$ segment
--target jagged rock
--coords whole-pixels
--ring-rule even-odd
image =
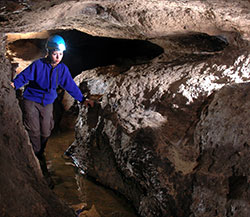
[[[23,32],[34,31],[39,32],[43,30],[58,29],[75,29],[92,35],[113,37],[120,38],[154,38],[168,35],[179,34],[186,34],[192,32],[200,32],[207,33],[211,35],[218,35],[233,32],[241,32],[241,35],[244,39],[249,40],[249,2],[244,0],[233,1],[235,0],[223,1],[216,0],[210,1],[180,1],[176,0],[166,1],[138,0],[126,1],[122,0],[114,1],[105,0],[87,1],[86,0],[72,1],[59,0],[49,1],[41,0],[43,1],[27,1],[29,6],[26,6],[28,13],[21,13],[25,11],[12,9],[13,15],[3,7],[2,17],[1,21],[5,24],[3,32],[13,32],[13,26],[15,26],[15,32]],[[22,3],[20,7],[25,8]]]
[[[250,175],[248,159],[250,159],[250,149],[249,144],[250,140],[249,133],[249,111],[250,97],[249,92],[250,86],[248,83],[242,84],[226,86],[214,96],[212,102],[202,111],[201,118],[195,130],[195,144],[199,145],[201,153],[200,154],[199,164],[195,176],[194,189],[192,195],[193,199],[192,210],[198,216],[247,216],[250,214],[249,205],[249,179]]]
[[[215,150],[209,150],[210,139],[215,139],[219,143],[224,136],[228,139],[228,143],[233,143],[240,132],[233,131],[234,127],[220,132],[208,121],[204,120],[201,125],[197,125],[201,118],[201,111],[206,105],[210,105],[211,99],[222,87],[236,83],[249,82],[249,63],[250,57],[247,50],[243,49],[239,51],[228,47],[224,52],[213,57],[192,63],[188,62],[184,64],[146,64],[139,66],[134,66],[125,73],[113,76],[107,73],[100,75],[98,69],[86,72],[76,78],[79,83],[83,80],[89,83],[90,94],[103,95],[101,103],[91,109],[81,108],[76,127],[76,140],[68,150],[82,170],[94,177],[102,183],[119,191],[132,201],[140,214],[144,216],[185,216],[192,214],[196,216],[201,216],[197,203],[206,197],[200,191],[207,192],[198,185],[203,183],[203,169],[208,164],[205,160],[216,161],[222,166],[220,151],[213,157]],[[219,207],[221,213],[229,212],[231,201],[227,202],[227,192],[223,197],[224,204],[220,207],[210,201],[210,196],[217,196],[208,192],[206,203],[202,206],[212,209]],[[246,181],[249,177],[248,170],[243,164],[238,165],[237,160],[227,168],[232,171],[235,164],[242,169],[239,179],[244,181],[245,189],[247,185]],[[209,118],[217,123],[224,112],[229,121],[233,114],[228,112],[227,107],[215,116]],[[246,202],[242,205],[238,205],[239,212],[245,213],[250,212]],[[243,127],[248,125],[247,115],[239,111],[240,121],[246,120]],[[227,182],[223,181],[214,191],[228,188]],[[224,154],[229,149],[227,156],[231,156],[232,146],[223,149]],[[244,110],[237,100],[236,92],[234,107],[239,107]],[[246,162],[248,146],[246,145],[244,158],[242,162]],[[220,170],[213,172],[210,176],[220,176]],[[210,216],[215,213],[203,211],[202,215]],[[96,85],[92,84],[98,84],[106,89],[96,90]],[[241,136],[243,140],[248,138],[247,133]],[[201,141],[197,141],[197,134],[201,134]],[[239,146],[238,151],[243,150],[244,146]],[[224,179],[231,179],[232,173]],[[221,101],[221,107],[227,105]],[[230,138],[226,134],[235,135]],[[97,76],[93,74],[99,74],[99,80]],[[233,97],[232,93],[228,98]],[[246,195],[242,199],[247,199]],[[208,147],[209,151],[205,152]]]

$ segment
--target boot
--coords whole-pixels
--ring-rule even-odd
[[[45,157],[44,153],[42,154],[40,154],[38,158],[39,160],[40,166],[43,174],[47,182],[49,187],[52,189],[54,188],[54,183],[50,173],[49,172],[47,168],[46,158]]]

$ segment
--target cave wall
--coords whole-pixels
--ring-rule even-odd
[[[85,88],[96,101],[95,108],[86,108],[79,105],[79,113],[76,125],[76,140],[67,151],[81,170],[101,183],[125,195],[132,202],[140,216],[249,216],[249,168],[248,164],[249,154],[248,117],[247,113],[250,65],[249,48],[249,0],[230,1],[153,1],[149,0],[119,1],[65,1],[61,0],[45,1],[33,1],[12,1],[12,8],[4,1],[8,8],[1,7],[0,21],[2,25],[2,32],[8,35],[10,41],[31,39],[44,40],[49,34],[74,29],[90,35],[130,39],[143,39],[154,43],[164,49],[163,54],[151,60],[123,68],[114,65],[86,70],[75,78],[78,85]],[[28,167],[18,167],[23,177],[19,182],[31,183],[24,189],[28,192],[34,188],[32,176],[42,182],[31,152],[27,151]],[[1,89],[7,98],[2,98],[1,109],[12,115],[11,111],[4,106],[6,102],[17,104],[13,90],[7,86],[9,77],[4,75]],[[54,216],[50,204],[61,204],[53,197],[53,202],[48,199],[49,191],[42,183],[39,196],[50,216]],[[8,198],[3,204],[2,210],[9,216],[21,207]],[[18,158],[15,162],[23,161],[21,153],[15,154],[16,149],[5,148],[7,138],[3,133],[1,145],[6,152],[14,154]],[[10,186],[11,174],[3,179],[7,189],[14,189],[18,192],[19,181]],[[2,48],[2,70],[5,75],[9,67]],[[25,133],[20,123],[14,128],[19,140]],[[66,95],[63,100],[68,109],[75,102]],[[17,166],[1,164],[4,172]],[[66,208],[62,208],[59,216],[71,216],[64,213],[71,212]],[[27,150],[29,146],[25,136],[22,147]],[[15,141],[10,140],[10,147],[15,147]],[[25,205],[21,211],[26,214],[28,209]],[[12,111],[20,119],[20,111]],[[5,209],[11,204],[14,211]],[[46,216],[44,209],[41,209],[41,216]],[[0,119],[6,120],[3,111]],[[36,204],[37,197],[29,204]],[[2,198],[3,202],[7,196],[6,192]]]
[[[87,81],[91,95],[102,95],[101,102],[96,104],[93,109],[81,108],[76,127],[76,140],[68,150],[79,167],[86,173],[105,185],[117,190],[131,200],[141,216],[247,216],[249,212],[249,171],[246,163],[249,156],[248,117],[246,110],[247,106],[250,58],[248,49],[229,46],[219,53],[192,62],[188,61],[184,62],[146,64],[131,67],[126,73],[113,76],[109,72],[111,67],[95,69],[83,73],[76,78],[76,82]],[[240,192],[246,190],[245,194],[238,193],[233,197],[238,188]]]
[[[206,106],[202,112],[199,123],[197,125],[194,134],[195,144],[199,145],[200,149],[200,157],[199,164],[196,171],[192,196],[193,200],[192,207],[192,211],[198,216],[248,216],[250,212],[249,207],[249,165],[248,160],[250,156],[249,135],[249,90],[250,86],[248,82],[247,83],[227,86],[223,87],[219,92],[215,94],[211,103]]]

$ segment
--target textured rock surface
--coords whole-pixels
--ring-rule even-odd
[[[247,105],[247,89],[238,97],[237,93],[243,92],[241,86],[235,86],[240,90],[220,102],[222,110],[214,116],[208,114],[200,116],[202,111],[214,97],[219,100],[222,95],[219,90],[224,86],[239,83],[249,82],[249,64],[250,59],[249,52],[244,49],[239,50],[228,46],[223,53],[192,63],[188,62],[181,64],[146,64],[133,67],[125,73],[113,77],[109,73],[100,75],[105,69],[96,69],[75,78],[79,83],[83,80],[88,82],[88,86],[92,95],[103,95],[103,100],[92,109],[81,108],[76,127],[77,133],[75,143],[68,150],[82,169],[90,175],[97,178],[102,183],[119,191],[132,201],[139,213],[143,216],[185,216],[190,215],[199,216],[236,215],[232,210],[231,205],[237,208],[239,216],[246,216],[249,212],[249,182],[249,168],[245,164],[248,157],[249,145],[247,113],[243,112]],[[242,151],[242,163],[238,163],[237,151],[233,151],[237,157],[232,161],[232,151],[238,140],[240,141],[236,150]],[[239,198],[230,198],[231,192],[243,188],[248,192],[244,195],[237,194]],[[227,128],[219,131],[217,124],[224,125],[224,116],[233,123]],[[235,97],[235,102],[228,102],[229,105],[234,105],[242,111],[233,108],[229,112],[226,100]],[[239,167],[241,172],[237,175],[232,174],[235,166]],[[217,192],[224,190],[224,195],[220,195],[223,203],[218,200]],[[222,178],[224,169],[231,172]],[[225,153],[225,157],[229,164],[221,157],[221,151]],[[206,167],[217,165],[212,172]],[[215,149],[217,143],[224,148]],[[241,95],[246,95],[244,101],[241,101]],[[241,128],[237,125],[236,121],[241,123]],[[109,66],[105,72],[111,71]],[[104,88],[97,89],[97,85]],[[210,203],[213,196],[214,203]],[[235,116],[236,120],[229,118]],[[237,115],[232,115],[233,110]],[[202,121],[197,124],[202,116]],[[208,189],[212,185],[214,189]],[[222,140],[225,136],[227,141]],[[213,149],[209,148],[212,143]],[[241,130],[245,132],[242,136]]]
[[[193,200],[192,209],[196,216],[248,216],[250,212],[249,207],[249,201],[250,197],[249,190],[249,183],[250,173],[249,168],[250,150],[249,141],[250,143],[249,130],[249,111],[250,97],[249,92],[250,86],[248,82],[247,84],[227,86],[217,93],[212,101],[204,110],[201,115],[201,119],[195,130],[195,144],[200,145],[201,155],[200,161],[195,177],[194,190],[192,194]]]
[[[16,15],[10,18],[6,17],[6,13],[3,13],[1,21],[11,21],[5,25],[5,31],[12,32],[15,25],[15,32],[27,32],[27,28],[31,31],[38,31],[51,29],[70,28],[74,28],[92,35],[126,38],[143,38],[158,37],[167,35],[188,33],[191,32],[203,32],[213,35],[217,35],[223,32],[240,32],[244,39],[249,39],[249,1],[245,0],[240,0],[236,1],[232,0],[222,1],[215,0],[209,1],[196,1],[198,0],[184,1],[174,0],[170,1],[138,0],[120,0],[116,1],[112,0],[102,0],[90,1],[86,0],[74,1],[57,0],[49,1],[39,0],[27,1],[19,2],[29,2],[24,5],[17,4],[16,9],[12,7]],[[21,13],[26,10],[29,13]]]
[[[145,63],[134,61],[122,68],[117,65],[96,68],[84,72],[75,79],[83,89],[88,89],[91,96],[99,101],[92,110],[81,107],[76,126],[76,139],[69,150],[78,166],[85,172],[94,177],[101,183],[114,189],[125,195],[134,205],[140,215],[145,217],[158,216],[249,216],[249,143],[248,128],[249,116],[248,107],[250,70],[249,41],[249,10],[250,4],[248,0],[174,1],[136,0],[132,1],[113,0],[79,1],[66,1],[62,0],[44,1],[32,0],[34,1],[0,1],[0,15],[1,31],[8,33],[8,43],[23,39],[33,39],[44,40],[50,33],[73,29],[96,36],[132,39],[145,39],[162,47],[164,51],[161,55]],[[13,91],[1,87],[9,103],[14,103]],[[14,60],[24,66],[35,57]],[[68,109],[74,102],[66,95],[64,100]],[[11,204],[16,211],[19,206],[6,199],[6,205]],[[33,55],[39,57],[43,52],[38,49]],[[7,70],[6,61],[2,61],[3,71]],[[37,168],[29,156],[31,168]],[[25,133],[18,127],[14,132]],[[4,100],[0,107],[5,111]],[[9,171],[7,164],[3,171]],[[5,151],[12,153],[10,149],[4,148]],[[1,120],[6,117],[1,112]],[[19,170],[27,174],[25,168]],[[6,189],[13,189],[8,184]],[[81,59],[76,62],[81,65]],[[1,135],[1,140],[7,137]],[[4,60],[3,51],[0,52]],[[24,176],[24,180],[29,178]]]

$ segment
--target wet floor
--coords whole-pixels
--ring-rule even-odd
[[[84,176],[79,173],[77,169],[73,164],[72,161],[64,156],[64,152],[74,140],[74,130],[70,130],[62,133],[58,133],[50,137],[46,150],[47,165],[50,172],[53,180],[55,184],[53,191],[67,204],[77,212],[79,210],[79,217],[137,217],[133,210],[129,203],[123,198],[119,196],[112,191],[101,186],[91,181]]]

